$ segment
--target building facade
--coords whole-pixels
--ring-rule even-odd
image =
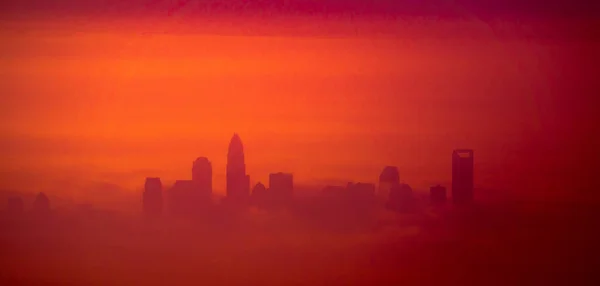
[[[467,149],[459,149],[453,151],[452,160],[452,201],[456,204],[461,204],[473,202],[474,193],[473,195],[474,187],[474,154],[473,150]]]
[[[249,177],[246,173],[245,159],[242,142],[238,134],[234,134],[230,142],[228,150],[227,159],[226,182],[226,196],[229,201],[234,202],[248,202],[250,191],[250,182]]]

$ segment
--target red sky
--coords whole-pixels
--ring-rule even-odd
[[[475,148],[476,186],[515,191],[520,185],[563,190],[589,174],[582,169],[566,168],[582,157],[588,158],[596,139],[590,137],[590,107],[582,100],[595,85],[586,69],[599,43],[584,32],[592,20],[556,16],[549,12],[529,15],[515,12],[499,14],[464,12],[465,17],[432,17],[436,14],[367,12],[342,5],[338,12],[310,13],[298,8],[298,14],[276,8],[266,15],[254,9],[224,9],[220,13],[199,12],[203,6],[194,1],[176,14],[168,2],[160,1],[149,9],[141,0],[128,6],[79,6],[66,1],[49,8],[29,0],[30,5],[9,5],[2,16],[0,58],[0,92],[1,169],[0,186],[8,189],[58,190],[74,194],[85,192],[85,187],[100,182],[111,182],[130,190],[140,188],[145,176],[159,176],[166,182],[190,178],[191,163],[197,156],[206,156],[213,162],[216,192],[223,192],[227,144],[234,131],[241,134],[252,182],[266,181],[269,172],[286,171],[294,173],[296,182],[357,181],[375,182],[384,165],[399,165],[402,180],[418,188],[449,182],[451,150],[455,148]]]

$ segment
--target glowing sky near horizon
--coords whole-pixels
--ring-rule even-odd
[[[191,162],[198,156],[207,156],[213,163],[216,191],[222,193],[227,145],[234,131],[240,134],[245,147],[248,170],[253,183],[267,180],[269,172],[294,172],[297,182],[354,181],[374,182],[385,165],[399,165],[402,180],[420,188],[449,181],[451,149],[468,148],[476,149],[476,186],[495,188],[521,183],[520,173],[544,168],[542,149],[570,145],[559,138],[577,131],[562,127],[572,114],[562,110],[563,93],[579,86],[578,81],[565,78],[579,72],[580,55],[594,50],[582,40],[560,40],[568,35],[556,28],[571,20],[532,20],[530,26],[507,23],[491,26],[476,18],[435,20],[414,18],[393,19],[376,13],[360,18],[275,14],[277,26],[264,17],[234,16],[225,13],[220,17],[195,16],[191,11],[166,17],[163,9],[142,10],[125,17],[100,11],[91,16],[81,12],[58,18],[59,12],[24,14],[4,14],[0,33],[5,40],[0,52],[1,121],[3,171],[0,182],[4,188],[59,189],[64,180],[111,181],[131,189],[140,185],[145,176],[158,176],[167,181],[190,178]],[[567,154],[557,154],[552,160],[557,164],[569,160]],[[540,170],[540,182],[555,169]],[[541,142],[549,145],[539,148],[531,147]],[[523,152],[532,152],[529,158],[522,158]]]

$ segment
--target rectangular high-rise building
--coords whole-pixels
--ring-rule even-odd
[[[467,149],[454,150],[452,157],[452,199],[455,204],[461,204],[473,202],[474,176],[474,163],[473,150]]]

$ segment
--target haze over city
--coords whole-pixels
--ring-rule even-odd
[[[0,285],[53,283],[60,285],[152,284],[263,285],[433,285],[529,285],[543,283],[586,284],[593,268],[599,197],[592,183],[598,165],[595,108],[598,38],[592,31],[598,24],[598,4],[581,1],[420,1],[240,1],[213,0],[27,1],[0,2],[0,201],[3,205]],[[470,153],[471,161],[459,161],[457,153]],[[278,269],[268,272],[257,265]]]

